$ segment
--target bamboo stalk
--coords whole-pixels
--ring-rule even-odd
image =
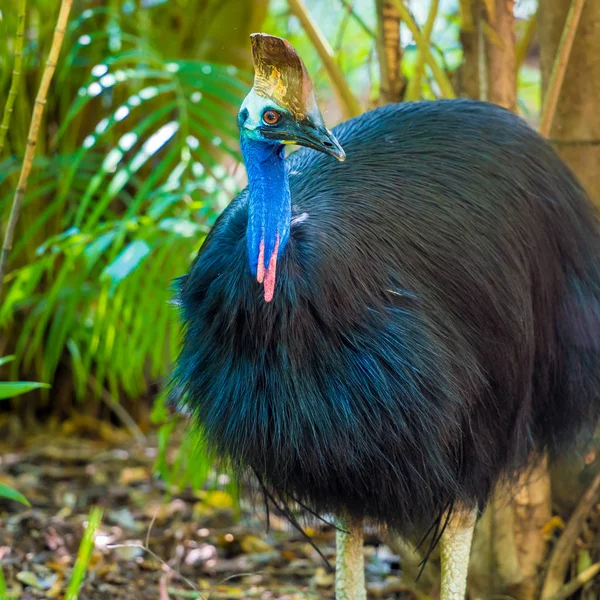
[[[583,586],[594,579],[597,574],[600,573],[600,562],[597,562],[580,573],[568,583],[558,590],[558,592],[551,597],[550,600],[565,600],[569,598]]]
[[[407,25],[412,34],[416,44],[425,55],[426,60],[431,69],[435,79],[441,89],[442,95],[446,98],[455,98],[456,95],[447,75],[434,58],[428,43],[419,29],[411,13],[401,0],[390,0],[397,9],[400,15],[401,20]]]
[[[462,31],[471,32],[474,30],[474,23],[472,9],[472,0],[459,0],[459,11],[461,26]]]
[[[524,35],[517,46],[516,53],[516,70],[519,71],[526,57],[537,27],[538,19],[538,11],[536,11],[528,21]]]
[[[379,103],[384,104],[401,101],[404,84],[404,80],[401,68],[401,62],[402,58],[400,38],[400,20],[398,12],[388,0],[376,0],[377,24],[377,37],[376,42],[380,75],[380,94]]]
[[[489,81],[487,65],[488,61],[487,55],[486,40],[484,29],[485,22],[484,17],[484,9],[483,5],[480,5],[477,17],[477,37],[478,65],[479,99],[483,101],[488,101],[489,91]]]
[[[487,79],[487,96],[486,100],[515,112],[517,107],[517,80],[515,67],[516,63],[515,52],[515,33],[514,0],[494,0],[494,21],[492,25],[490,13],[487,12],[488,25],[485,42],[485,54],[488,78]],[[484,26],[486,22],[482,20],[481,25]]]
[[[39,87],[32,114],[25,153],[21,170],[10,213],[0,257],[0,298],[6,271],[8,256],[11,250],[15,231],[30,172],[32,168],[40,126],[45,106],[48,91],[57,63],[65,33],[69,15],[73,0],[62,0],[52,42]]]
[[[351,90],[347,82],[341,69],[335,60],[333,51],[322,32],[312,18],[302,0],[287,0],[293,14],[298,18],[320,57],[331,81],[343,112],[346,118],[357,116],[362,112],[361,106]]]
[[[17,24],[15,45],[14,62],[11,84],[4,110],[2,122],[0,125],[0,155],[1,157],[4,146],[6,135],[8,131],[18,90],[21,75],[25,25],[26,13],[26,4],[27,0],[20,0],[17,16]]]
[[[421,83],[424,71],[426,60],[425,54],[419,45],[413,76],[409,82],[405,98],[408,101],[415,101],[419,99],[421,94]],[[438,13],[439,0],[432,0],[429,13],[423,31],[423,35],[424,41],[429,49],[433,27]]]
[[[567,16],[554,62],[547,90],[544,99],[540,124],[539,131],[544,137],[549,137],[565,75],[576,32],[582,12],[585,0],[572,0]]]

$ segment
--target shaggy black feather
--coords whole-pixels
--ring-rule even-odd
[[[173,398],[194,411],[210,445],[242,472],[252,468],[276,498],[297,499],[318,513],[344,514],[387,526],[405,536],[421,535],[449,507],[483,507],[498,479],[519,473],[540,451],[556,454],[574,442],[582,428],[594,426],[600,407],[600,234],[593,207],[577,180],[545,141],[512,113],[485,103],[461,100],[388,105],[337,126],[333,131],[348,155],[345,164],[306,148],[287,159],[294,215],[308,214],[292,227],[289,243],[280,258],[274,300],[266,304],[262,288],[251,275],[246,251],[247,189],[222,214],[201,249],[189,273],[180,280],[179,298],[185,330],[183,348],[173,374]]]

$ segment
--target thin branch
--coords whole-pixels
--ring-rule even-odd
[[[540,124],[539,131],[543,136],[549,137],[564,78],[575,36],[585,1],[586,0],[572,0],[561,37],[555,60],[554,61],[550,78],[544,99]]]
[[[140,542],[126,542],[128,543],[109,544],[105,547],[110,550],[117,549],[131,549],[133,548],[141,550],[147,553],[160,563],[165,570],[175,575],[194,590],[194,593],[198,594],[198,598],[203,598],[199,593],[194,583],[180,572],[172,567],[157,554],[148,547]]]
[[[197,596],[197,598],[204,598],[199,593],[195,584],[189,579],[185,577],[182,573],[171,566],[150,548],[149,543],[152,529],[158,514],[158,510],[156,510],[150,523],[147,532],[144,545],[143,543],[137,541],[118,544],[112,544],[106,545],[107,549],[134,548],[140,549],[147,553],[161,563],[161,564],[166,571],[173,574],[189,586]]]
[[[119,402],[113,399],[109,392],[103,387],[93,375],[89,375],[89,385],[92,390],[100,395],[102,399],[106,404],[116,415],[122,422],[130,432],[140,446],[146,446],[149,441],[133,418]]]
[[[69,15],[73,0],[62,0],[52,42],[39,87],[33,110],[22,167],[13,201],[0,256],[0,298],[2,293],[2,288],[6,271],[8,256],[10,252],[18,219],[28,180],[32,167],[41,122],[45,106],[48,91],[57,63],[65,33]]]
[[[538,20],[538,10],[531,17],[527,23],[523,37],[518,44],[516,50],[516,70],[519,71],[527,56],[528,51],[536,31]]]
[[[582,587],[593,579],[600,571],[600,562],[597,562],[583,571],[561,588],[549,600],[565,600],[570,597]]]
[[[4,146],[6,135],[8,131],[18,91],[21,73],[23,52],[26,11],[26,0],[20,0],[17,16],[17,24],[14,59],[14,64],[10,89],[8,95],[4,109],[3,119],[0,125],[0,155],[1,157]]]
[[[341,59],[340,52],[343,44],[343,40],[346,33],[347,28],[350,22],[352,7],[352,5],[348,5],[348,7],[344,14],[340,23],[333,51],[336,57],[337,62],[341,69]]]
[[[356,13],[350,0],[340,0],[343,6],[354,19],[358,25],[362,28],[364,32],[372,38],[375,39],[376,35],[368,26],[360,16]]]
[[[312,18],[302,0],[288,0],[291,12],[298,18],[321,59],[331,81],[335,92],[338,97],[344,115],[348,118],[361,114],[362,110],[360,105],[350,88],[341,69],[335,60],[333,51],[322,32]]]
[[[600,472],[594,478],[584,494],[556,544],[548,563],[548,567],[540,598],[546,600],[553,598],[563,584],[568,568],[570,558],[582,528],[590,512],[600,497]]]
[[[426,56],[421,46],[418,46],[417,56],[413,75],[409,82],[405,98],[408,101],[415,101],[419,99],[421,95],[421,84],[426,62]],[[429,48],[434,24],[437,16],[439,0],[432,0],[429,13],[424,27],[423,34],[424,41]]]
[[[401,0],[390,0],[392,4],[396,7],[400,15],[401,20],[407,25],[412,34],[416,44],[425,55],[426,60],[442,93],[443,97],[448,98],[455,98],[456,95],[448,77],[444,70],[439,66],[432,53],[428,43],[424,37],[410,12]]]

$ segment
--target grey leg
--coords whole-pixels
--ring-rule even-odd
[[[345,521],[341,521],[338,525],[348,533],[337,530],[336,539],[336,573],[335,582],[336,600],[366,600],[367,596],[366,592],[364,570],[363,539],[362,524]]]
[[[466,515],[458,514],[451,518],[441,538],[441,593],[440,600],[464,600],[466,592],[467,577],[471,546],[476,519],[476,513]]]

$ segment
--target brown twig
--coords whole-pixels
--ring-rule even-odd
[[[549,82],[544,99],[540,124],[539,131],[543,136],[548,137],[550,133],[558,101],[575,36],[585,1],[586,0],[572,0],[567,16],[554,62]]]
[[[159,600],[170,600],[169,593],[167,585],[167,574],[163,574],[159,581]],[[197,598],[199,597],[196,593],[193,598]]]
[[[127,542],[129,543],[109,544],[105,547],[110,550],[117,549],[129,549],[133,548],[141,550],[147,553],[160,563],[165,570],[175,575],[193,589],[193,593],[198,594],[197,598],[203,598],[198,591],[197,588],[193,582],[171,566],[157,554],[148,547],[140,542]]]
[[[57,63],[65,33],[69,15],[73,0],[62,0],[52,42],[37,94],[32,115],[22,167],[13,201],[0,256],[0,298],[2,293],[2,288],[6,271],[8,256],[10,252],[18,219],[28,180],[32,167],[41,122],[45,106],[48,91]]]
[[[362,110],[360,105],[349,86],[339,65],[336,63],[332,49],[322,32],[312,18],[302,0],[288,0],[291,12],[298,18],[321,59],[331,81],[335,92],[338,97],[344,115],[348,118],[361,114]]]
[[[109,392],[103,387],[93,375],[89,375],[88,385],[93,391],[99,394],[101,398],[122,422],[141,446],[146,446],[149,441],[133,418],[119,402],[113,399]]]
[[[578,590],[593,579],[600,571],[600,562],[598,562],[583,571],[561,588],[549,600],[565,600],[570,597]]]
[[[20,0],[17,16],[17,25],[15,46],[14,59],[14,64],[10,89],[7,98],[4,110],[2,122],[0,125],[0,156],[1,156],[13,111],[15,102],[18,92],[18,88],[21,74],[22,64],[26,10],[26,0]]]
[[[421,94],[421,83],[426,62],[426,55],[421,46],[419,46],[413,75],[409,82],[405,98],[408,101],[415,101],[419,99]],[[438,13],[439,0],[432,0],[428,16],[423,31],[424,42],[429,46],[433,27]]]
[[[445,98],[455,98],[456,95],[447,75],[437,62],[432,53],[429,44],[425,39],[414,19],[411,13],[401,0],[390,0],[397,9],[401,19],[408,27],[412,34],[416,44],[424,54],[427,62],[442,93]]]
[[[582,528],[590,512],[600,497],[600,473],[598,473],[584,494],[554,548],[548,564],[548,568],[541,594],[541,600],[549,600],[555,596],[563,584],[568,568],[570,558]]]

